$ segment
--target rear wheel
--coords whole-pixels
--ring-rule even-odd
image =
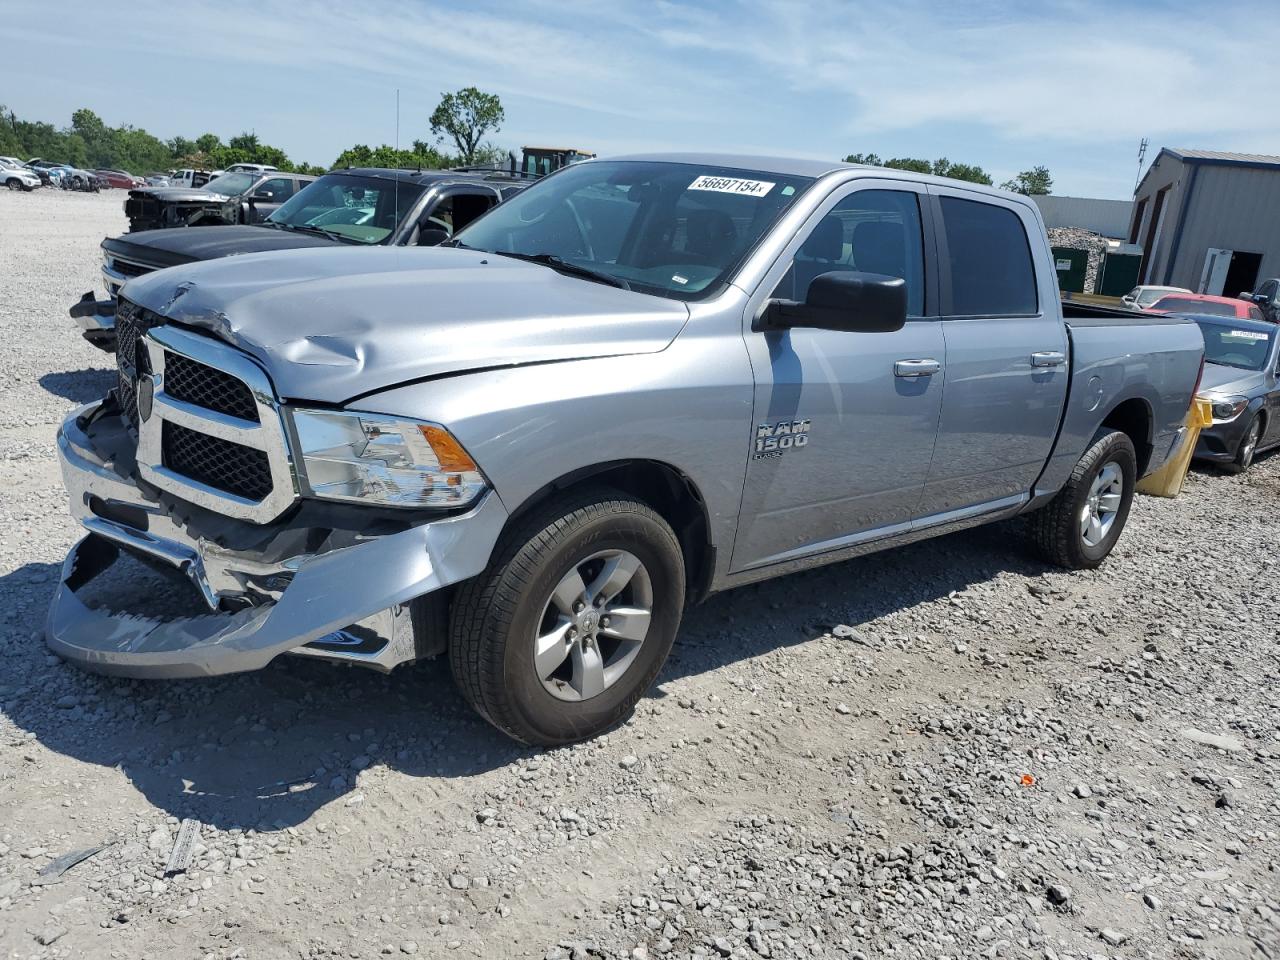
[[[463,695],[481,715],[510,736],[524,743],[550,746],[586,739],[606,730],[628,715],[654,680],[667,657],[683,613],[685,577],[681,547],[669,525],[647,505],[611,490],[596,489],[553,501],[501,540],[488,571],[462,586],[453,606],[449,655],[454,677]]]
[[[1241,439],[1234,459],[1226,468],[1231,472],[1242,472],[1246,470],[1252,465],[1262,433],[1263,422],[1260,414],[1254,414]]]
[[[1124,527],[1131,505],[1136,484],[1137,458],[1132,442],[1124,433],[1103,429],[1096,434],[1089,448],[1076,466],[1066,484],[1051,502],[1031,517],[1032,534],[1042,555],[1054,564],[1071,569],[1089,569],[1099,566],[1112,550]]]

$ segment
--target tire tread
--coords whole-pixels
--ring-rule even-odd
[[[1091,568],[1099,565],[1105,557],[1094,561],[1081,557],[1079,550],[1075,494],[1086,479],[1117,443],[1122,441],[1129,449],[1130,456],[1136,461],[1131,441],[1123,432],[1102,428],[1095,435],[1088,449],[1076,464],[1063,487],[1048,504],[1030,515],[1029,520],[1031,537],[1045,560],[1055,565],[1069,569]]]
[[[503,646],[488,641],[489,633],[511,623],[521,597],[538,573],[540,563],[561,539],[571,536],[582,524],[609,517],[634,518],[640,516],[658,525],[678,557],[681,553],[680,543],[666,521],[648,505],[610,488],[598,487],[576,491],[551,500],[502,537],[486,572],[462,585],[453,601],[450,629],[449,658],[454,679],[464,698],[484,719],[514,739],[527,744],[544,743],[518,719],[505,687]],[[623,704],[620,713],[625,717],[644,694],[654,678],[645,678]]]

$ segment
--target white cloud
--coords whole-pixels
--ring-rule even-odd
[[[527,0],[517,5],[484,0],[448,5],[432,0],[316,0],[301,5],[291,0],[193,0],[176,23],[170,3],[135,0],[128,19],[100,17],[88,0],[65,0],[65,21],[92,28],[0,25],[0,43],[7,47],[79,46],[87,54],[108,51],[116,68],[144,71],[154,52],[188,41],[184,55],[232,76],[254,76],[282,68],[299,78],[290,92],[296,111],[319,127],[305,151],[335,152],[353,139],[353,120],[325,112],[346,87],[370,93],[401,87],[417,118],[411,136],[423,136],[421,115],[442,91],[472,84],[502,95],[510,117],[500,141],[559,139],[604,151],[706,148],[837,157],[851,150],[889,151],[888,145],[982,164],[997,176],[1037,161],[1078,172],[1081,182],[1127,182],[1129,171],[1113,169],[1143,135],[1165,145],[1208,146],[1280,153],[1280,132],[1270,120],[1268,95],[1280,86],[1280,24],[1267,6],[1247,0],[1192,6],[1188,0],[1073,0],[1051,4],[988,0],[946,5],[937,0],[733,0],[709,6],[665,0]],[[164,76],[152,85],[175,133],[201,114],[187,89]],[[111,72],[97,72],[107,92],[110,97]],[[200,95],[217,102],[216,85]],[[246,107],[244,127],[256,121]]]

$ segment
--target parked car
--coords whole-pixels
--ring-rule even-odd
[[[138,188],[130,191],[123,208],[130,222],[130,232],[181,226],[201,226],[260,222],[302,187],[314,181],[315,177],[290,174],[257,174],[233,172],[211,180],[200,189],[175,186],[167,188]]]
[[[1258,308],[1269,322],[1275,323],[1280,322],[1280,279],[1268,279],[1261,282],[1252,293],[1244,292],[1240,293],[1240,299],[1250,302]]]
[[[353,245],[412,246],[440,242],[529,182],[494,173],[488,176],[447,171],[416,171],[369,168],[334,171],[305,186],[259,224],[225,226],[217,230],[192,230],[182,227],[134,232],[102,241],[105,299],[98,300],[91,290],[69,310],[89,342],[107,351],[115,350],[115,298],[121,286],[133,277],[167,267],[220,257],[293,248]]]
[[[0,158],[0,183],[12,191],[29,191],[42,186],[42,180],[35,172],[20,165],[6,163],[4,158]]]
[[[61,186],[64,175],[70,168],[64,165],[38,158],[32,158],[23,165],[41,178],[43,184],[47,186]]]
[[[145,178],[144,183],[138,186],[160,186],[165,187],[172,186],[168,175],[161,173],[153,173]]]
[[[1159,313],[1174,313],[1182,315],[1232,317],[1241,319],[1262,320],[1264,316],[1257,306],[1237,298],[1188,293],[1167,295],[1157,300],[1148,310]]]
[[[809,161],[685,154],[585,161],[555,172],[461,230],[447,246],[393,252],[341,247],[231,257],[135,277],[121,289],[117,389],[64,421],[57,442],[72,511],[87,533],[64,565],[46,624],[52,651],[90,670],[130,676],[202,676],[258,669],[285,652],[383,669],[445,653],[463,695],[495,726],[524,743],[557,744],[591,737],[624,718],[660,672],[690,598],[976,524],[1027,514],[1043,555],[1068,568],[1097,568],[1121,536],[1138,478],[1163,464],[1182,439],[1204,347],[1194,322],[1121,314],[1064,318],[1044,222],[1028,197],[902,171]],[[122,554],[166,567],[192,602],[191,615],[151,613],[155,587],[108,572]]]
[[[1149,308],[1162,297],[1172,293],[1192,293],[1186,288],[1166,286],[1141,285],[1134,288],[1121,298],[1124,303],[1131,308],[1140,309]]]
[[[168,172],[169,185],[176,188],[181,187],[196,189],[202,188],[211,180],[217,177],[220,172],[211,173],[207,171],[196,170],[188,168]]]
[[[1205,342],[1205,368],[1198,394],[1212,403],[1213,423],[1202,430],[1194,454],[1196,458],[1216,463],[1234,473],[1249,469],[1258,453],[1280,445],[1280,337],[1274,322],[1200,315],[1191,317],[1200,326]]]
[[[226,168],[226,172],[240,172],[257,173],[274,172],[278,171],[278,166],[252,163],[236,163],[230,165]]]
[[[101,169],[94,171],[107,187],[126,189],[131,189],[144,186],[145,181],[124,171],[108,169]]]

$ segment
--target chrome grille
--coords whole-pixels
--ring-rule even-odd
[[[150,370],[147,353],[140,340],[142,330],[138,308],[127,301],[120,300],[117,306],[116,320],[117,342],[117,391],[124,418],[129,425],[136,430],[138,426],[137,399],[137,381],[139,376],[149,374]]]
[[[123,299],[118,302],[120,347],[118,357],[119,394],[124,418],[134,427],[138,441],[136,460],[140,476],[155,487],[209,510],[256,524],[273,521],[298,498],[298,487],[278,403],[264,370],[245,354],[209,336],[169,324]],[[141,419],[137,403],[139,378],[147,378],[151,401],[146,419]]]
[[[178,400],[241,419],[256,422],[260,421],[257,406],[251,390],[243,381],[222,371],[175,353],[165,351],[163,388],[166,394]]]
[[[251,501],[260,501],[270,494],[273,487],[270,464],[265,452],[192,430],[171,422],[163,422],[161,443],[163,464],[166,468],[204,484]]]

